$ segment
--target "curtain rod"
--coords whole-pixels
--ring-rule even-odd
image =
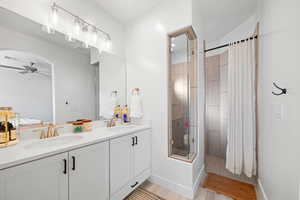
[[[230,46],[229,42],[228,44],[222,45],[214,48],[208,49],[205,50],[205,53],[211,51],[219,49]],[[245,39],[240,41],[234,42],[233,41],[234,45],[236,43],[240,43],[250,40],[257,39],[258,38],[257,34],[256,36]]]

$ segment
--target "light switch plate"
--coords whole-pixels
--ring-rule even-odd
[[[276,120],[282,120],[283,118],[283,112],[284,114],[283,109],[284,111],[283,106],[283,104],[273,104],[273,109],[272,107],[273,113],[273,118]]]

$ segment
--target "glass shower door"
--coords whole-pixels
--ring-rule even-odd
[[[197,127],[197,77],[195,57],[196,40],[189,35],[188,31],[169,38],[170,43],[169,50],[170,55],[169,76],[169,141],[170,139],[169,148],[169,156],[189,161],[195,157],[196,153]]]

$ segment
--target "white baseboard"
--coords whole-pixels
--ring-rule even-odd
[[[206,174],[205,169],[204,164],[201,169],[199,174],[198,175],[195,183],[193,187],[193,197],[192,199],[196,197],[197,193],[198,190],[200,185],[203,183],[204,179],[206,176]]]
[[[193,187],[189,187],[179,184],[173,182],[164,178],[160,177],[161,176],[152,175],[149,180],[151,182],[162,186],[179,194],[189,199],[193,199],[196,195],[200,184],[201,184],[205,177],[205,173],[204,166],[203,166],[200,171],[196,179],[195,185],[194,183]]]
[[[259,178],[257,181],[258,183],[256,187],[256,191],[258,199],[259,200],[268,200],[267,196],[265,192],[262,184]]]
[[[192,188],[187,187],[183,185],[175,183],[159,176],[153,175],[152,175],[149,180],[151,182],[162,186],[183,196],[184,197],[191,199],[193,198],[193,192]]]

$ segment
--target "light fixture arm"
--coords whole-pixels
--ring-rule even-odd
[[[93,28],[93,30],[96,30],[100,32],[105,35],[107,40],[111,40],[111,38],[109,34],[101,29],[92,24],[81,18],[77,15],[74,14],[68,10],[62,7],[55,3],[53,3],[52,8],[53,9],[55,9],[65,12],[65,13],[70,15],[75,18],[80,20],[84,25],[89,26]]]

